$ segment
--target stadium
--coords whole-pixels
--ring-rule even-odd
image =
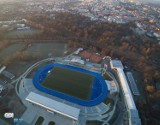
[[[114,104],[108,104],[107,100],[110,100],[110,93],[111,95],[110,89],[108,86],[109,82],[104,77],[101,72],[101,69],[98,67],[99,70],[93,69],[87,65],[81,66],[76,65],[62,60],[60,62],[58,59],[54,60],[47,59],[41,62],[41,66],[39,62],[38,62],[31,67],[26,72],[19,86],[18,92],[22,101],[27,108],[27,110],[22,117],[27,125],[35,124],[35,121],[39,116],[44,118],[44,123],[52,121],[57,125],[88,125],[88,122],[92,122],[107,123],[106,119],[111,119],[113,110]],[[32,112],[32,116],[27,116],[28,112]]]
[[[45,59],[37,62],[27,69],[25,73],[21,76],[20,82],[17,82],[17,92],[23,103],[27,108],[21,119],[25,120],[23,121],[22,125],[50,125],[50,121],[55,125],[104,125],[113,123],[115,120],[115,115],[117,115],[116,107],[119,97],[119,90],[118,83],[113,74],[108,70],[112,70],[116,69],[120,82],[122,89],[130,93],[130,90],[127,86],[128,84],[126,80],[125,75],[123,71],[123,65],[119,61],[108,58],[103,63],[99,64],[92,63],[87,61],[82,64],[73,63],[71,60],[76,58],[80,60],[80,58],[73,55],[71,57],[59,58],[54,59],[52,58]],[[135,123],[139,124],[140,121],[137,110],[131,95],[124,95],[124,99],[130,116],[129,121],[130,124]],[[132,118],[134,115],[134,119]]]
[[[55,64],[50,64],[43,67],[36,72],[33,81],[34,86],[39,90],[46,93],[74,103],[84,106],[94,106],[100,104],[107,97],[108,93],[108,89],[105,81],[102,77],[100,73],[93,72],[88,70],[73,66],[64,64],[54,63]]]

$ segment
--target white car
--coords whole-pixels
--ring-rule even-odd
[[[14,113],[5,113],[4,116],[6,118],[14,118]]]

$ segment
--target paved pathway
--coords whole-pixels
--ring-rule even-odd
[[[26,122],[29,124],[31,124],[35,117],[36,117],[37,113],[37,108],[35,107],[31,104],[31,105],[27,107],[27,109],[24,113],[21,118]]]
[[[1,119],[0,120],[0,125],[11,125],[5,121]]]

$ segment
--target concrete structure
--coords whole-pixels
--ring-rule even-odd
[[[132,74],[131,72],[128,72],[126,73],[129,81],[130,85],[133,95],[140,95],[139,91],[136,84]]]
[[[139,117],[137,108],[136,107],[133,99],[132,94],[129,87],[128,83],[126,79],[126,77],[123,70],[124,68],[120,60],[112,60],[111,63],[111,68],[114,70],[116,70],[118,76],[120,81],[120,86],[121,84],[122,91],[124,98],[128,113],[129,117],[129,125],[141,125],[141,121]]]
[[[0,75],[6,68],[6,66],[3,66],[0,70]]]
[[[111,94],[118,92],[118,89],[115,82],[113,81],[111,81],[105,80],[108,87],[108,90],[110,91],[110,95]]]
[[[29,27],[19,27],[21,28],[17,28],[17,30],[29,30],[31,28]]]
[[[83,61],[85,60],[83,60],[76,58],[74,58],[69,61],[82,64],[86,63]]]
[[[0,85],[3,85],[4,83],[1,79],[0,81]]]
[[[17,27],[25,27],[25,24],[17,24]]]
[[[0,85],[0,94],[3,90],[3,87],[4,86]]]
[[[80,109],[72,107],[66,104],[56,101],[44,96],[37,94],[33,92],[30,92],[28,96],[26,98],[27,101],[34,104],[44,108],[48,110],[46,111],[58,113],[62,115],[77,121],[79,116],[80,110]]]
[[[11,79],[15,78],[15,75],[10,72],[6,70],[2,72],[3,75],[8,78]]]
[[[79,48],[73,53],[78,54],[79,54],[80,51],[83,51],[83,48]]]

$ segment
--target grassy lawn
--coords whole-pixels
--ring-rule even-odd
[[[13,54],[22,49],[25,45],[24,43],[15,43],[17,44],[13,44],[8,47],[5,49],[1,51],[0,56],[0,60],[1,62],[4,58],[8,57],[7,58],[12,56]]]
[[[7,36],[11,38],[18,38],[16,37],[21,38],[28,36],[37,35],[35,34],[39,34],[42,32],[38,30],[29,29],[31,30],[15,30],[8,33]]]
[[[50,121],[48,125],[55,125],[55,122],[51,121]]]
[[[47,88],[55,90],[69,95],[82,99],[89,99],[91,93],[92,83],[93,85],[94,76],[93,76],[76,71],[65,68],[59,67],[54,67],[54,68],[47,77],[42,83],[43,86]]]
[[[65,43],[59,42],[61,41],[53,42],[43,42],[39,41],[39,43],[32,43],[31,46],[28,47],[26,51],[31,54],[33,55],[37,55],[41,57],[42,58],[47,58],[49,53],[53,56],[55,57],[59,57],[63,56],[64,52],[64,50],[65,52],[67,48],[67,44]]]
[[[41,125],[43,123],[44,119],[44,118],[40,116],[37,120],[35,124],[33,125]]]

